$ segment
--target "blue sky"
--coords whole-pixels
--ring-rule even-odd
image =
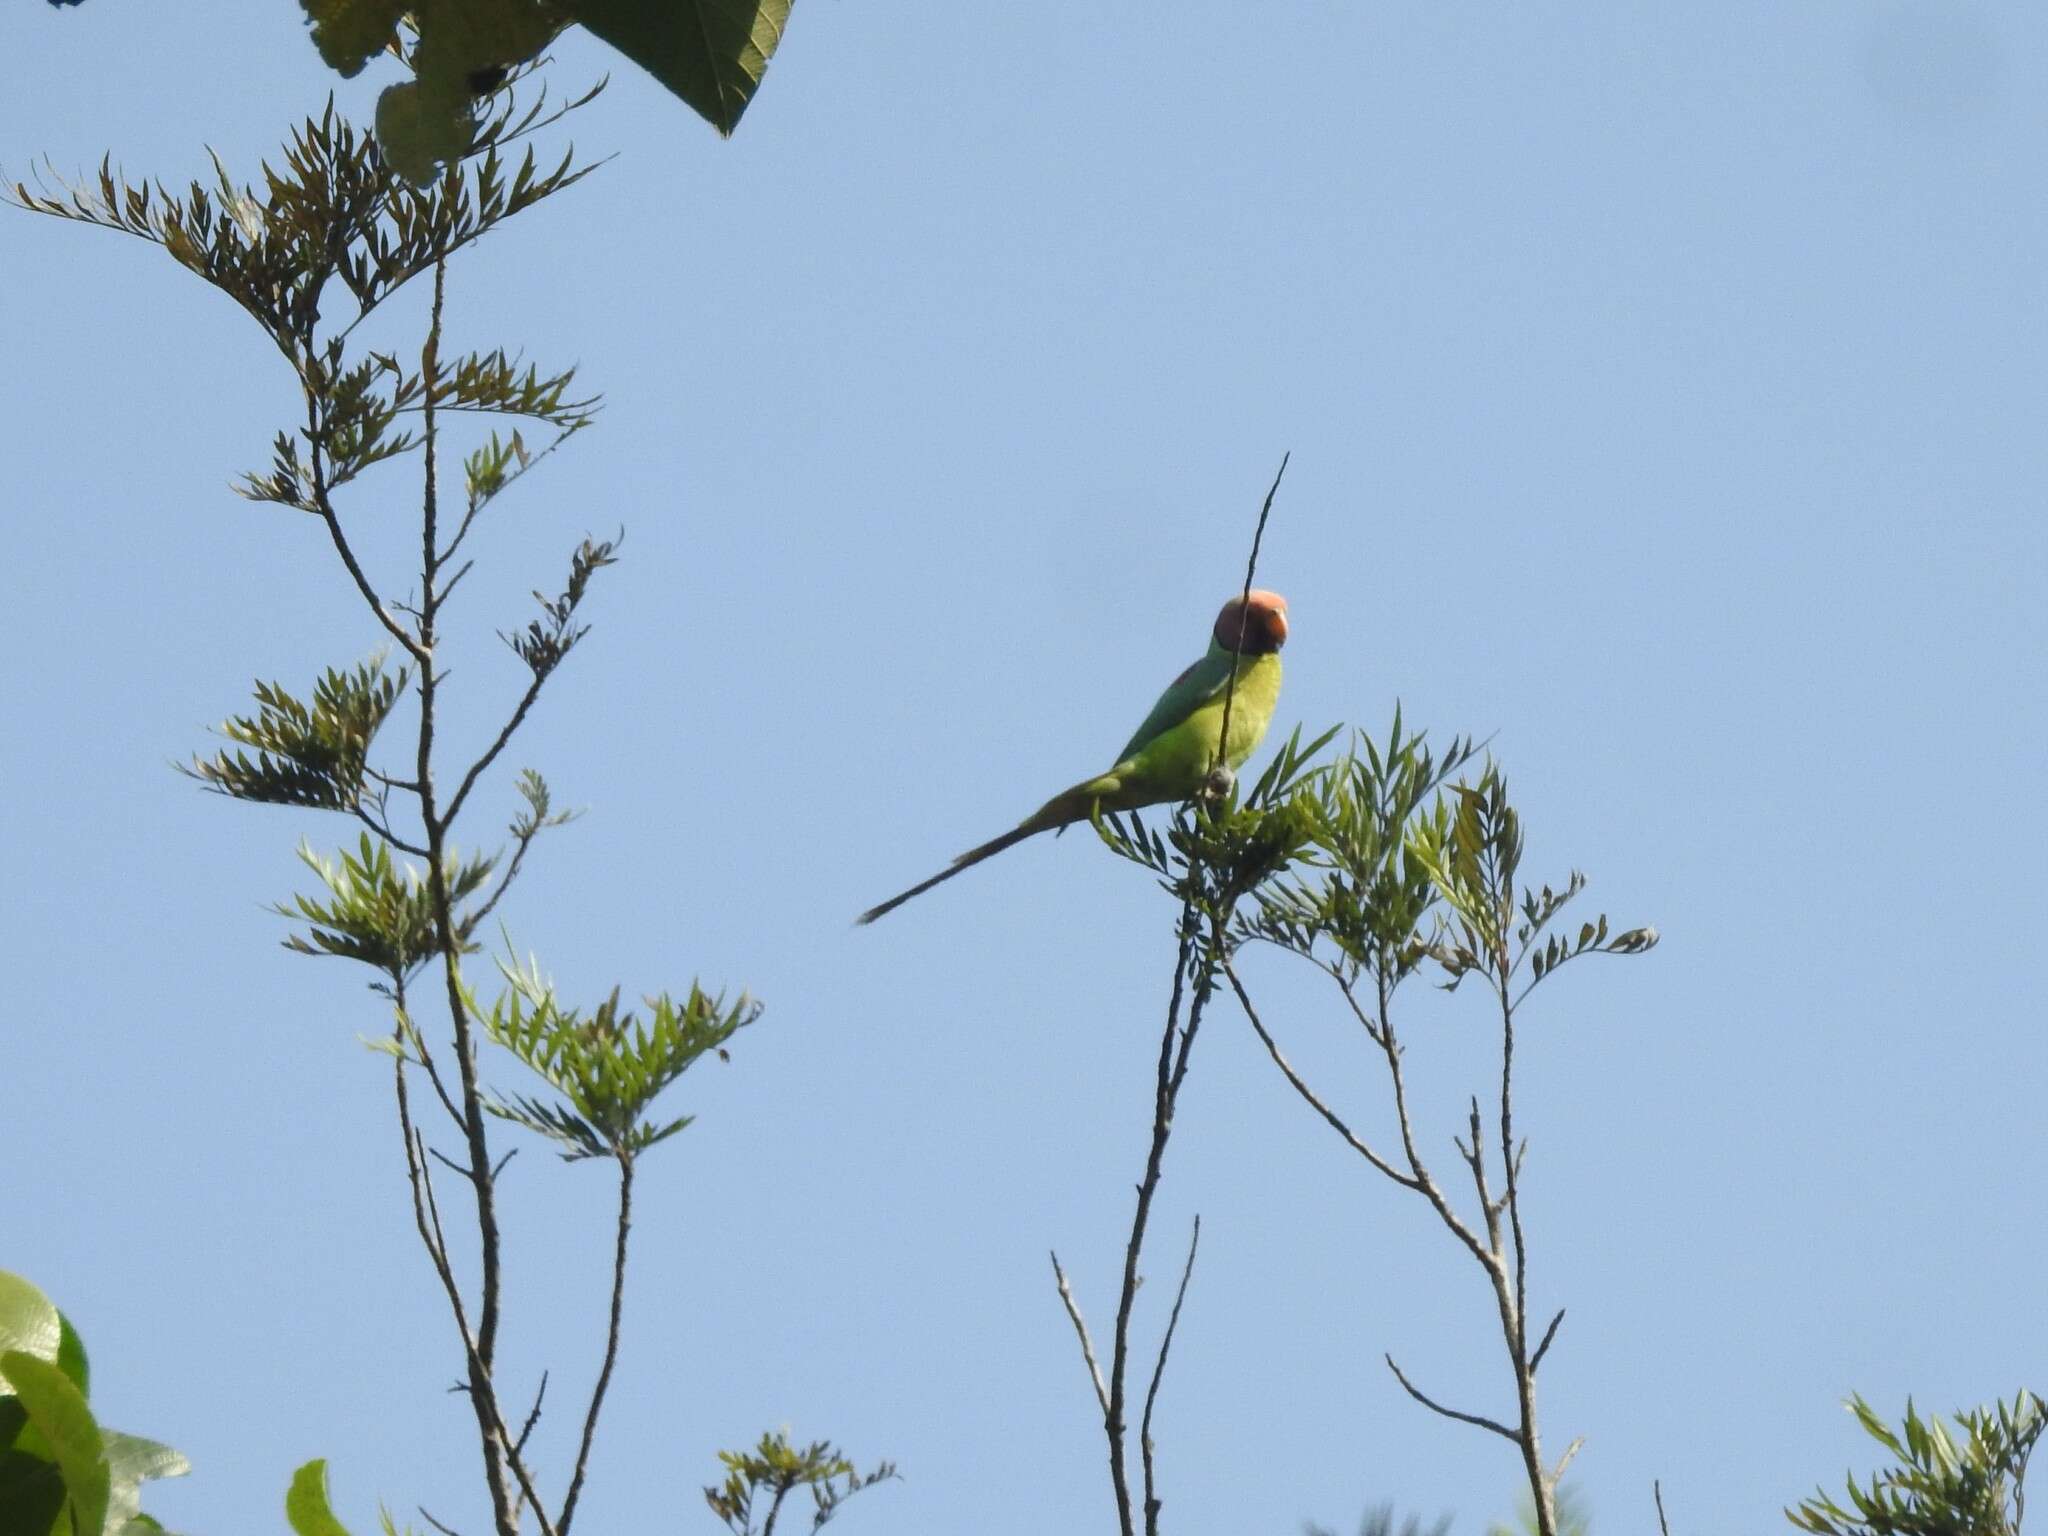
[[[1281,452],[1293,451],[1261,571],[1294,610],[1280,721],[1491,734],[1528,826],[1531,874],[1590,873],[1590,907],[1665,933],[1653,957],[1568,971],[1539,995],[1524,1039],[1533,1306],[1570,1308],[1542,1385],[1548,1440],[1588,1437],[1576,1469],[1598,1531],[1642,1528],[1659,1477],[1678,1533],[1778,1529],[1779,1507],[1867,1459],[1842,1397],[1946,1408],[2048,1380],[2040,1319],[2044,692],[2048,357],[2048,17],[2019,3],[1244,5],[883,8],[806,0],[738,138],[724,144],[628,66],[574,129],[604,170],[484,246],[451,280],[455,339],[581,365],[606,414],[501,508],[456,615],[454,729],[481,735],[520,683],[498,642],[585,532],[628,534],[591,602],[595,628],[492,780],[473,841],[511,810],[510,768],[533,764],[587,817],[542,845],[506,921],[571,995],[745,984],[769,1005],[732,1059],[675,1092],[699,1122],[645,1164],[623,1361],[583,1518],[596,1530],[699,1528],[715,1451],[778,1424],[901,1463],[906,1480],[849,1505],[838,1531],[1099,1530],[1111,1519],[1098,1424],[1045,1258],[1055,1246],[1105,1328],[1142,1144],[1173,917],[1146,879],[1082,837],[1035,841],[862,931],[849,918],[1099,766],[1203,639]],[[321,1454],[358,1528],[381,1499],[479,1528],[473,1446],[441,1306],[411,1230],[371,998],[356,976],[286,954],[264,905],[301,885],[292,846],[347,827],[211,800],[170,770],[261,676],[301,682],[378,639],[312,525],[227,493],[291,413],[282,367],[228,302],[143,245],[13,213],[0,218],[0,414],[16,604],[1,750],[16,1178],[0,1201],[0,1263],[40,1282],[84,1328],[106,1419],[182,1446],[198,1469],[152,1505],[180,1529],[275,1530],[290,1467]],[[1484,1285],[1420,1206],[1367,1174],[1296,1104],[1239,1019],[1220,1009],[1201,1041],[1166,1171],[1147,1320],[1195,1211],[1205,1236],[1157,1426],[1168,1522],[1180,1531],[1287,1532],[1386,1500],[1472,1530],[1512,1509],[1517,1467],[1501,1442],[1423,1414],[1383,1372],[1384,1350],[1449,1399],[1508,1412]],[[210,146],[246,171],[331,87],[286,3],[174,7],[7,7],[0,160],[189,178]],[[508,1365],[567,1404],[593,1371],[606,1232],[601,1173],[530,1150],[512,1165]],[[1312,976],[1256,954],[1247,974],[1289,1052],[1364,1122],[1384,1123],[1375,1064]],[[1413,1064],[1439,1156],[1489,1059],[1482,1010],[1462,996],[1418,1015]],[[372,560],[403,560],[409,503],[392,479],[351,512]],[[553,78],[576,86],[616,61],[572,38]],[[566,1406],[542,1429],[551,1472],[570,1436]],[[381,77],[338,89],[365,120]]]

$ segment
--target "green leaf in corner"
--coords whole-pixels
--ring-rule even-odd
[[[59,1312],[61,1332],[55,1362],[84,1396],[90,1396],[90,1374],[88,1357],[80,1336],[68,1316]]]
[[[45,1361],[61,1360],[66,1326],[58,1310],[38,1288],[20,1276],[0,1270],[0,1352],[21,1351]],[[6,1374],[0,1370],[0,1394],[9,1390]]]
[[[787,25],[791,0],[569,0],[564,8],[588,29],[641,66],[725,136],[731,135],[754,95]]]
[[[332,1512],[326,1486],[326,1462],[324,1458],[307,1462],[294,1473],[285,1501],[286,1516],[295,1536],[350,1536],[346,1529]]]
[[[75,1533],[100,1533],[106,1526],[110,1491],[110,1469],[103,1451],[101,1432],[82,1394],[57,1365],[17,1349],[0,1355],[0,1370],[4,1370],[32,1425],[47,1446],[61,1473]]]

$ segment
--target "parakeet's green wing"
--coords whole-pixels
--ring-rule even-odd
[[[1231,674],[1231,653],[1212,643],[1207,654],[1184,670],[1158,698],[1151,710],[1118,755],[1118,761],[1130,759],[1147,743],[1185,719],[1204,703],[1220,695],[1228,685]]]

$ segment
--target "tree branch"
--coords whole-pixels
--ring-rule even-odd
[[[1535,1374],[1565,1316],[1565,1309],[1560,1308],[1546,1330],[1534,1354],[1529,1361],[1528,1370],[1531,1376]]]
[[[536,673],[515,709],[493,743],[469,769],[449,803],[444,819],[450,822],[454,820],[478,779],[502,752],[536,700],[549,673]]]
[[[568,1491],[557,1524],[558,1536],[567,1536],[586,1472],[598,1419],[618,1353],[629,1234],[634,1161],[630,1152],[619,1156],[620,1180],[613,1273],[607,1339],[601,1369],[591,1397]]]
[[[1427,1408],[1443,1416],[1489,1430],[1516,1444],[1521,1445],[1521,1437],[1516,1431],[1493,1419],[1453,1409],[1437,1402],[1418,1389],[1403,1373],[1389,1353],[1383,1357],[1397,1380],[1410,1396]]]
[[[1292,452],[1283,454],[1283,460],[1265,499],[1257,522],[1240,599],[1240,620],[1235,644],[1232,649],[1230,674],[1227,680],[1218,746],[1218,761],[1222,763],[1229,738],[1229,729],[1243,641],[1249,624],[1248,601],[1264,532],[1279,485]]]
[[[1419,1190],[1419,1183],[1414,1177],[1401,1173],[1351,1130],[1314,1092],[1291,1066],[1260,1018],[1228,956],[1222,960],[1222,968],[1248,1020],[1272,1059],[1296,1091],[1339,1135],[1348,1145],[1378,1171],[1405,1188]]]
[[[1145,1517],[1148,1530],[1155,1529],[1161,1502],[1156,1495],[1151,1421],[1164,1370],[1190,1280],[1199,1243],[1200,1218],[1198,1213],[1194,1219],[1189,1250],[1155,1363],[1141,1418],[1141,1452],[1145,1490]]]
[[[1161,1173],[1164,1152],[1171,1133],[1174,1106],[1207,994],[1200,989],[1190,1004],[1185,1032],[1179,1026],[1186,976],[1198,942],[1199,927],[1195,901],[1191,894],[1184,902],[1168,1013],[1161,1039],[1155,1091],[1155,1111],[1144,1176],[1137,1188],[1137,1203],[1127,1244],[1114,1331],[1105,1424],[1121,1536],[1135,1536],[1126,1459],[1124,1411],[1132,1309],[1140,1282],[1138,1268],[1151,1207]]]
[[[1065,1273],[1055,1251],[1050,1255],[1060,1297],[1076,1332],[1099,1406],[1106,1419],[1110,1411],[1106,1387],[1093,1349],[1092,1340]]]

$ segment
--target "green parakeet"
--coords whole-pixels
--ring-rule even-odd
[[[1181,673],[1159,698],[1109,770],[1064,790],[1011,830],[958,856],[947,869],[863,913],[857,921],[868,924],[915,896],[1035,834],[1091,819],[1096,809],[1116,811],[1194,798],[1220,763],[1235,771],[1253,754],[1267,729],[1277,703],[1281,677],[1280,651],[1288,635],[1287,602],[1275,592],[1254,589],[1247,598],[1231,597],[1216,619],[1207,653]],[[1236,658],[1236,681],[1229,716],[1229,739],[1223,742],[1225,699]]]

